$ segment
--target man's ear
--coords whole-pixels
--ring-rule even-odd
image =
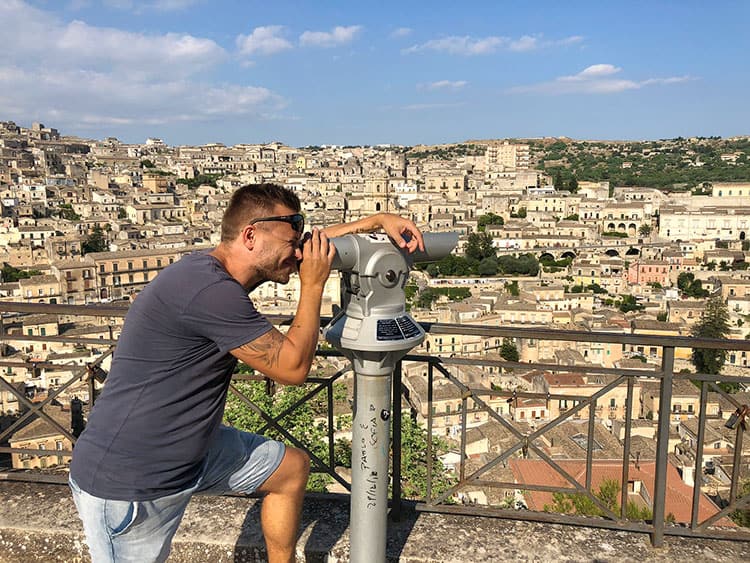
[[[250,250],[252,250],[255,244],[256,240],[255,236],[256,234],[254,225],[246,225],[243,229],[241,233],[241,237],[243,245]]]

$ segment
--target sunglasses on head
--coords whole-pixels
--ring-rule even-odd
[[[296,213],[296,214],[280,216],[275,216],[258,218],[251,221],[247,224],[252,225],[261,222],[279,221],[290,224],[295,232],[302,234],[304,230],[304,218],[302,214]]]

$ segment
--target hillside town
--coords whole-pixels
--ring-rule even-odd
[[[727,315],[726,339],[750,339],[750,180],[705,182],[697,189],[659,189],[579,176],[562,182],[538,152],[539,142],[519,140],[473,141],[468,145],[436,147],[366,146],[293,147],[278,143],[232,145],[170,146],[156,137],[139,144],[76,138],[37,122],[29,127],[0,121],[0,254],[3,263],[0,302],[126,307],[148,282],[183,255],[218,244],[221,215],[234,189],[249,183],[276,182],[298,193],[308,225],[326,226],[385,211],[409,217],[425,232],[457,231],[460,242],[451,260],[413,271],[407,295],[411,315],[420,322],[616,333],[625,335],[692,336],[712,300],[722,303]],[[543,396],[590,396],[605,387],[613,377],[595,370],[655,370],[662,364],[662,347],[626,344],[430,333],[414,353],[553,366],[591,367],[582,373],[492,365],[449,367],[452,374],[465,385],[486,390],[485,403],[521,433],[528,433],[574,407],[577,402]],[[0,390],[3,431],[25,407],[19,393],[34,404],[65,383],[76,370],[96,363],[90,374],[101,386],[109,363],[100,359],[106,348],[91,342],[117,338],[123,316],[103,318],[46,313],[3,313],[2,379],[9,385]],[[702,389],[681,378],[671,394],[669,489],[689,498],[693,485],[701,484],[700,514],[711,515],[726,495],[734,469],[750,475],[750,439],[735,456],[735,432],[725,426],[736,408],[724,393],[708,392],[706,432],[697,429]],[[626,424],[632,424],[630,451],[639,458],[628,487],[638,506],[648,509],[654,477],[659,401],[659,381],[635,378],[629,410],[627,385],[616,386],[598,399],[594,419],[594,485],[603,484],[623,457]],[[479,467],[515,438],[484,409],[466,405],[462,390],[447,381],[436,382],[429,402],[425,362],[404,362],[405,403],[417,421],[448,445],[441,459],[447,471],[455,470],[463,455]],[[586,468],[589,412],[584,408],[542,437],[541,448],[574,476]],[[68,386],[45,411],[65,429],[84,424],[92,387],[82,382]],[[10,447],[70,451],[73,444],[42,418],[15,430],[7,440]],[[539,511],[555,502],[549,493],[534,490],[517,499],[521,485],[513,492],[479,486],[456,495],[457,501],[498,505],[512,501]],[[265,284],[250,294],[259,311],[288,316],[297,310],[299,283],[294,277],[288,285]],[[545,484],[542,468],[514,459],[492,469],[489,476],[503,482]],[[70,456],[41,456],[15,452],[9,462],[15,470],[65,466]],[[747,351],[727,351],[721,375],[749,376]],[[333,272],[325,289],[323,315],[330,315],[340,303],[338,272]],[[627,171],[658,151],[649,145],[638,154],[625,154],[619,166]],[[675,370],[695,371],[690,347],[675,350]],[[690,505],[672,500],[666,510],[679,522],[690,522]],[[736,403],[750,404],[750,392],[740,382],[730,390]],[[61,338],[46,343],[24,337],[85,337],[87,343],[74,345]],[[729,166],[748,157],[735,150],[720,157]],[[536,399],[493,395],[492,390],[537,394]],[[700,448],[705,474],[697,477],[691,469]],[[468,256],[476,260],[474,271],[455,267]],[[690,166],[700,166],[700,155],[687,155]],[[467,416],[468,431],[461,437],[462,418]],[[320,365],[341,367],[331,358]],[[44,369],[51,363],[71,369]]]

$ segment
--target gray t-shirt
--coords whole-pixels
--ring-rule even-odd
[[[189,255],[165,269],[137,296],[127,315],[103,392],[96,402],[84,431],[76,443],[71,465],[71,476],[83,490],[95,496],[117,500],[149,500],[177,492],[193,484],[198,476],[210,442],[222,420],[227,389],[237,361],[229,351],[255,339],[272,329],[270,322],[257,312],[243,287],[229,275],[215,258],[204,252]]]

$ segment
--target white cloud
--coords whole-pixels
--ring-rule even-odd
[[[622,69],[610,64],[595,64],[586,68],[577,75],[566,77],[561,77],[562,80],[585,80],[594,79],[605,76],[608,76],[619,73]]]
[[[182,11],[203,1],[201,0],[153,0],[145,5],[151,8],[160,11]]]
[[[511,40],[508,45],[509,50],[518,52],[531,51],[539,48],[539,41],[537,37],[525,35],[515,40]]]
[[[290,49],[293,47],[291,43],[281,36],[284,29],[283,26],[273,25],[275,26],[266,26],[256,27],[250,35],[239,35],[236,40],[237,46],[241,55],[270,55]]]
[[[551,81],[532,85],[518,86],[510,89],[510,93],[537,93],[554,95],[559,94],[573,94],[577,93],[590,94],[607,94],[640,89],[648,86],[662,84],[671,84],[689,81],[693,77],[685,76],[658,78],[654,78],[638,81],[614,76],[621,72],[622,68],[609,64],[594,64],[573,75],[561,76]]]
[[[644,86],[655,84],[671,84],[685,82],[695,80],[695,78],[688,75],[684,75],[682,76],[662,78],[653,78],[642,81],[641,84]]]
[[[188,75],[213,66],[222,61],[226,56],[224,49],[210,39],[198,38],[190,35],[168,34],[152,36],[109,28],[94,27],[79,21],[74,21],[50,36],[53,47],[58,56],[58,64],[65,64],[63,59],[67,59],[79,66],[91,65],[95,67],[113,67],[126,70],[137,75],[141,74],[170,75]]]
[[[153,0],[147,1],[125,0],[104,0],[104,5],[111,8],[133,12],[137,14],[141,14],[148,11],[171,12],[184,10],[205,0]]]
[[[230,59],[228,53],[212,40],[185,34],[147,34],[94,26],[81,21],[65,22],[46,12],[19,0],[3,0],[0,4],[0,19],[4,26],[4,49],[0,69],[0,107],[19,121],[44,119],[54,122],[58,127],[100,124],[151,124],[181,121],[198,121],[219,116],[266,116],[284,109],[285,101],[269,89],[248,84],[224,84],[218,87],[202,77]]]
[[[408,27],[399,27],[390,33],[391,38],[401,38],[409,36],[413,30]]]
[[[507,38],[497,37],[489,37],[481,39],[476,39],[466,36],[461,37],[455,36],[452,36],[440,39],[434,39],[420,45],[412,46],[403,52],[410,53],[430,50],[434,51],[460,55],[473,55],[488,54],[494,52],[503,45],[508,43]]]
[[[491,54],[501,50],[506,50],[516,52],[523,52],[576,44],[584,41],[582,36],[573,36],[557,40],[546,40],[540,35],[525,35],[515,39],[502,36],[492,36],[481,38],[476,38],[468,36],[450,36],[438,39],[433,39],[421,44],[415,45],[403,50],[403,53],[415,53],[427,51],[443,52],[448,54],[468,56]]]
[[[467,82],[462,80],[458,81],[442,80],[430,83],[425,86],[427,89],[432,90],[446,89],[455,90],[460,89],[467,85]]]
[[[327,47],[333,47],[345,44],[350,43],[361,30],[363,26],[357,25],[344,27],[339,26],[334,27],[330,32],[312,31],[306,31],[301,34],[299,39],[302,46]]]
[[[429,103],[413,104],[401,107],[402,109],[410,111],[420,111],[429,110],[444,109],[464,106],[465,104],[462,102],[458,102],[454,103]]]
[[[218,116],[261,115],[284,108],[284,100],[266,88],[228,84],[216,86],[198,81],[177,79],[171,81],[123,82],[116,76],[111,74],[72,70],[47,72],[41,79],[37,74],[17,68],[0,68],[0,89],[6,90],[6,77],[11,76],[14,87],[24,98],[24,115],[38,115],[42,119],[54,117],[61,122],[74,125],[99,123],[126,124],[146,123],[151,124],[200,120]],[[55,96],[48,95],[51,90]]]

